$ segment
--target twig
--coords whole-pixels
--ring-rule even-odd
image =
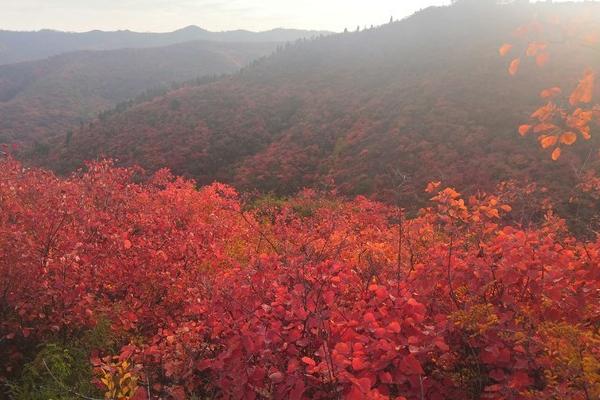
[[[266,241],[275,252],[277,255],[281,256],[281,252],[280,251],[277,247],[267,236],[263,231],[249,220],[243,211],[239,210],[241,211],[237,211],[239,214],[247,224],[251,227]]]
[[[447,268],[447,276],[449,287],[450,292],[450,296],[457,309],[461,308],[458,302],[453,286],[451,273],[452,265],[452,258],[453,250],[454,236],[455,235],[451,234],[450,239],[448,255]]]
[[[44,358],[42,360],[45,368],[55,382],[63,389],[72,394],[77,396],[78,397],[88,400],[104,400],[99,398],[89,397],[87,396],[77,392],[73,390],[68,387],[63,383],[57,379],[48,366]],[[116,400],[114,399],[109,399],[112,400]]]
[[[399,220],[398,233],[397,266],[396,276],[397,284],[397,291],[398,297],[400,290],[400,277],[402,273],[402,253],[404,232],[403,219],[403,211],[399,206],[397,211]]]

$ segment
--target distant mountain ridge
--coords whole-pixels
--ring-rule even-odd
[[[135,48],[158,47],[197,40],[224,42],[285,42],[327,34],[331,32],[306,30],[284,29],[280,28],[262,32],[253,32],[241,30],[218,32],[212,32],[193,25],[172,32],[164,33],[151,33],[135,32],[127,30],[115,31],[105,31],[95,30],[81,33],[50,30],[45,30],[26,32],[0,30],[0,65],[37,60],[64,53],[83,50],[111,50],[125,48]]]

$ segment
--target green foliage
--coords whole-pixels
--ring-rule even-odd
[[[65,139],[65,145],[67,145],[67,147],[70,143],[73,135],[73,131],[71,130],[67,132]]]
[[[83,396],[102,398],[101,392],[92,384],[93,376],[92,366],[89,361],[91,352],[96,349],[109,350],[114,349],[115,344],[110,329],[110,324],[106,321],[101,321],[92,329],[86,332],[79,338],[73,338],[66,340],[59,340],[41,345],[39,351],[31,361],[25,365],[19,378],[7,384],[10,398],[16,400],[67,400]]]
[[[11,397],[17,400],[23,400],[72,399],[73,395],[70,390],[87,394],[93,393],[94,389],[91,384],[91,369],[84,366],[78,356],[84,356],[76,349],[68,349],[58,344],[47,344],[42,348],[33,361],[26,365],[18,382],[9,384]]]

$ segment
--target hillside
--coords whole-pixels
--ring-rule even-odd
[[[111,50],[123,48],[135,48],[158,47],[191,41],[256,42],[286,42],[325,34],[329,32],[286,29],[277,29],[261,32],[253,32],[241,30],[221,32],[211,32],[195,26],[190,26],[173,32],[163,33],[144,33],[128,31],[121,31],[107,32],[98,30],[80,33],[49,30],[44,30],[32,32],[0,31],[0,65],[42,59],[64,53],[82,50]]]
[[[339,192],[347,194],[369,194],[410,205],[422,200],[422,188],[433,179],[470,191],[492,189],[498,182],[511,179],[523,187],[527,181],[538,181],[565,203],[576,182],[575,175],[592,144],[579,142],[557,162],[552,162],[535,141],[521,138],[515,130],[539,104],[538,92],[555,84],[573,87],[586,62],[578,49],[567,46],[554,49],[553,63],[543,69],[525,63],[517,77],[507,75],[507,61],[498,57],[498,47],[512,36],[514,29],[540,15],[560,15],[567,18],[585,14],[599,18],[598,4],[560,4],[455,7],[429,8],[405,20],[366,31],[336,35],[293,45],[235,76],[198,87],[185,87],[77,131],[69,144],[55,143],[50,156],[41,163],[65,173],[100,155],[117,158],[123,165],[136,163],[152,170],[167,166],[204,184],[217,180],[233,184],[242,189],[256,189],[284,194],[292,193],[306,186],[327,186],[333,183]]]
[[[252,61],[271,53],[277,45],[271,42],[255,43],[223,43],[198,41],[156,48],[74,52],[52,57],[47,60],[0,66],[0,142],[39,140],[77,127],[100,112],[111,108],[120,103],[135,97],[150,89],[167,88],[174,82],[180,82],[211,75],[217,75],[234,72]]]

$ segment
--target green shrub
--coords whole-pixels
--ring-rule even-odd
[[[91,352],[96,349],[101,349],[108,352],[114,351],[115,345],[108,322],[104,321],[99,323],[94,329],[86,332],[79,337],[41,344],[39,350],[33,359],[25,365],[19,378],[8,383],[9,398],[16,400],[69,400],[77,398],[103,398],[102,393],[91,383],[94,377],[92,367],[89,360]]]

